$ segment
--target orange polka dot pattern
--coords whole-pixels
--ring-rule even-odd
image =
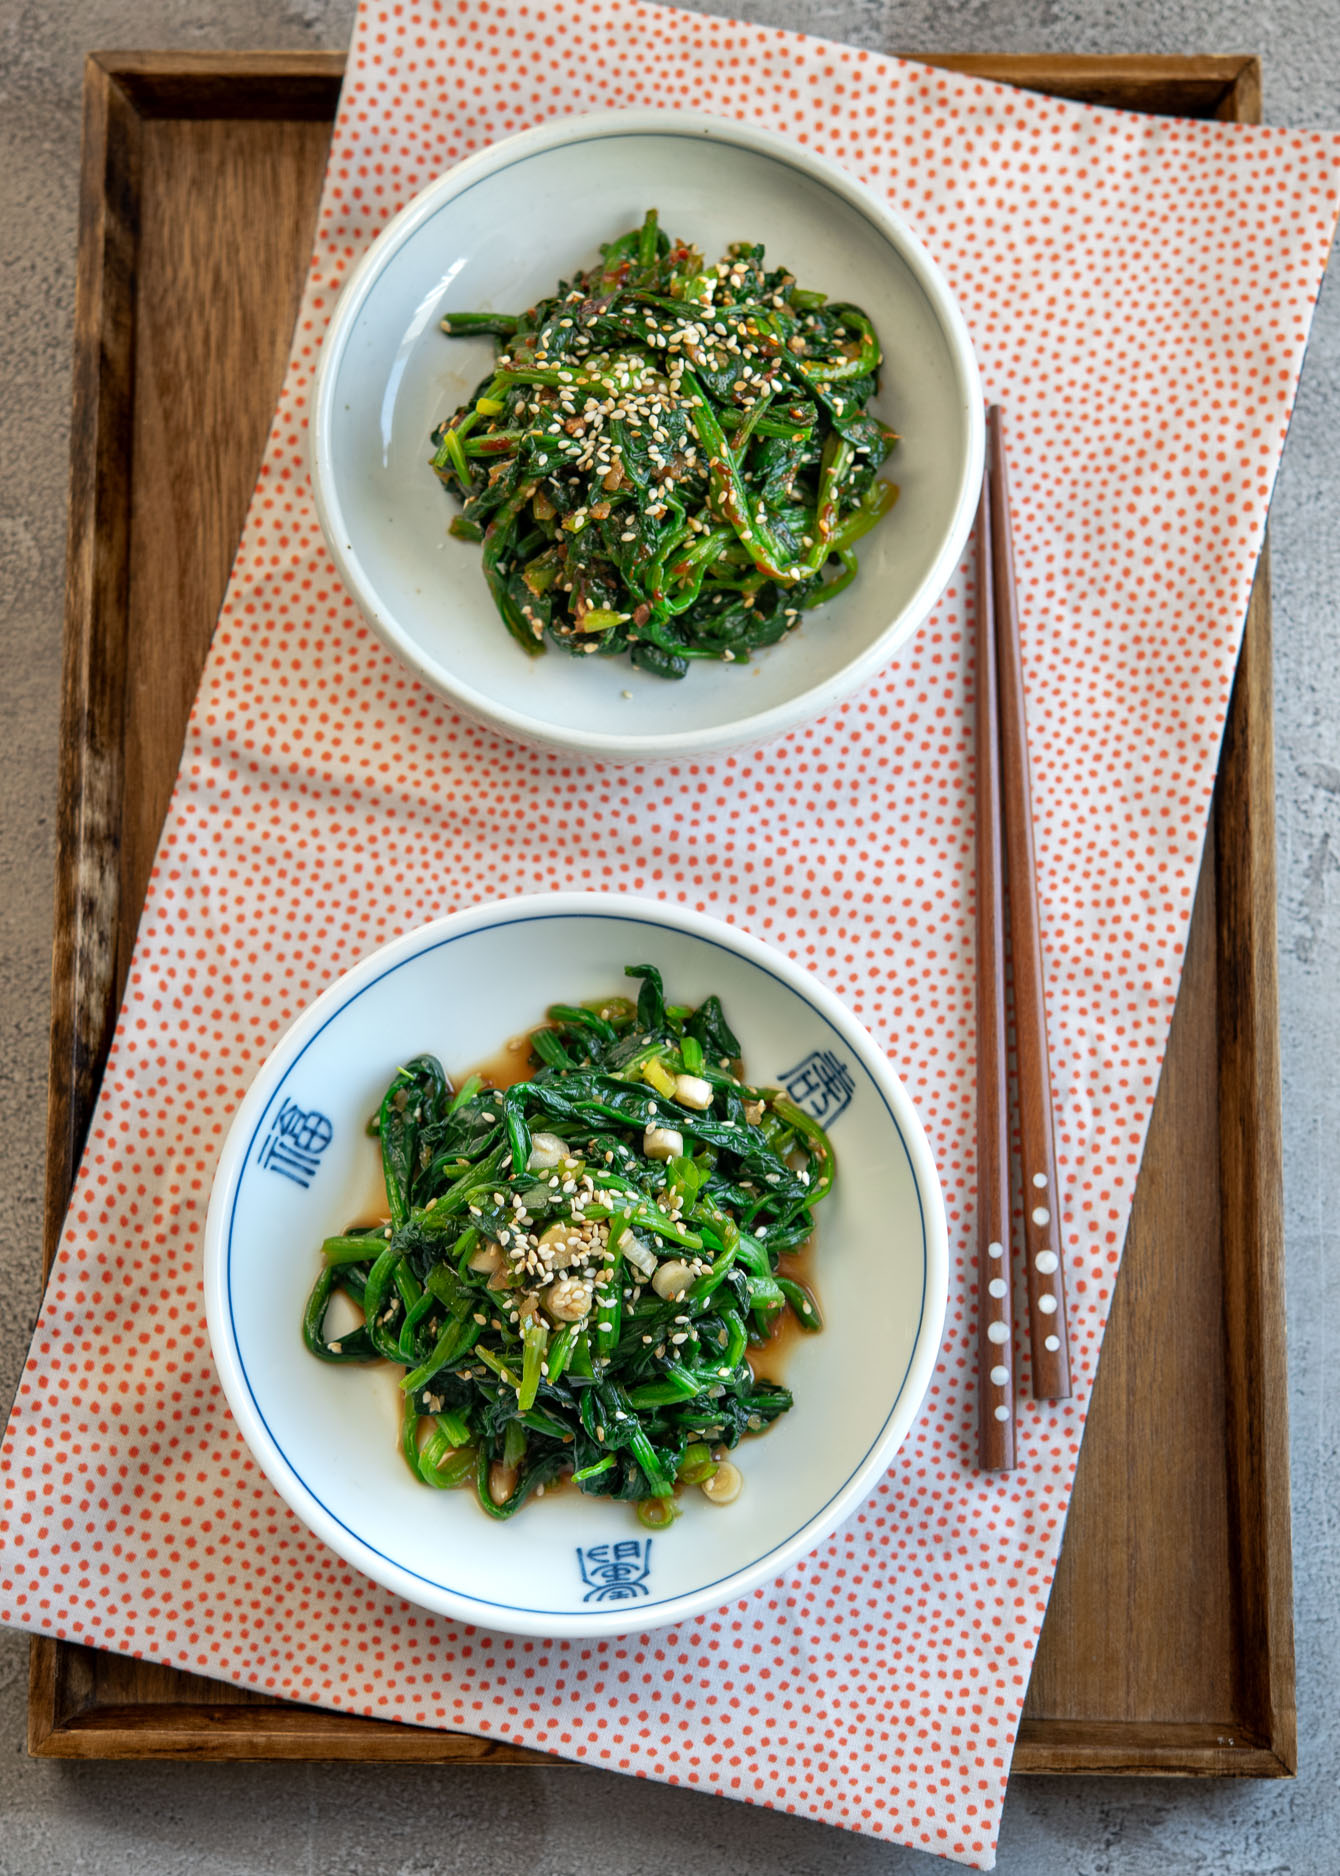
[[[68,1226],[4,1446],[0,1610],[10,1623],[337,1708],[479,1733],[800,1813],[990,1868],[1015,1732],[1049,1587],[1174,997],[1241,625],[1337,201],[1336,138],[1132,117],[1047,100],[780,31],[604,0],[422,1],[361,10],[293,358],[197,705]],[[739,1603],[679,1628],[615,1642],[556,1645],[456,1627],[396,1600],[350,1571],[299,1526],[253,1465],[225,1409],[206,1346],[198,1254],[211,1173],[226,1126],[256,1069],[291,1018],[339,972],[392,933],[471,902],[558,886],[624,888],[723,912],[827,979],[884,1043],[927,1121],[947,1192],[953,1262],[945,1342],[923,1412],[881,1489],[820,1551]],[[345,598],[319,540],[303,455],[307,394],[331,304],[357,255],[413,190],[485,143],[557,114],[612,105],[683,104],[768,125],[847,165],[910,217],[948,273],[976,338],[988,393],[1007,408],[1035,769],[1039,867],[1073,1311],[1074,1401],[1021,1408],[1018,1473],[994,1480],[974,1473],[971,676],[966,566],[914,643],[858,696],[772,748],[648,776],[520,750],[451,715],[380,649]]]

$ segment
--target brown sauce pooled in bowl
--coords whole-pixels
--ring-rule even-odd
[[[500,1091],[530,1078],[534,1072],[528,1045],[528,1033],[510,1040],[491,1056],[458,1073],[448,1072],[448,1081],[453,1090],[459,1090],[472,1075],[478,1075],[487,1088]],[[358,1205],[346,1228],[363,1227],[386,1224],[387,1220],[385,1187],[380,1164],[380,1152],[374,1135],[371,1142],[377,1150],[377,1162],[371,1173],[371,1191],[366,1201]]]
[[[756,1380],[769,1380],[783,1386],[794,1346],[805,1333],[792,1309],[780,1311],[767,1342],[747,1347],[746,1358]],[[477,1063],[453,1079],[453,1086],[460,1087],[471,1074],[478,1074],[486,1086],[502,1091],[533,1076],[527,1032],[512,1039],[493,1055]],[[802,1285],[813,1297],[822,1315],[822,1300],[814,1283],[817,1230],[800,1247],[779,1257],[777,1274]],[[732,1065],[738,1075],[743,1067],[738,1061]]]
[[[788,1308],[779,1312],[767,1341],[747,1348],[746,1357],[756,1380],[767,1380],[782,1385],[786,1385],[786,1373],[796,1343],[806,1334],[793,1310]],[[822,1315],[822,1301],[814,1280],[817,1230],[803,1244],[779,1257],[777,1274],[802,1285],[814,1299]]]
[[[450,1076],[453,1086],[459,1089],[471,1075],[478,1075],[487,1087],[501,1091],[531,1078],[534,1072],[530,1057],[529,1036],[532,1030],[511,1039],[492,1055],[476,1063],[460,1074]]]
[[[347,1230],[364,1229],[376,1226],[384,1226],[389,1222],[384,1178],[378,1152],[377,1162],[370,1170],[370,1182],[368,1196],[356,1205],[343,1228]],[[377,1143],[374,1137],[369,1144],[377,1151]]]
[[[495,1053],[448,1077],[453,1089],[459,1089],[473,1075],[478,1075],[486,1087],[501,1091],[531,1078],[536,1069],[530,1058],[529,1031],[510,1039]],[[747,1347],[746,1358],[756,1380],[768,1380],[783,1386],[795,1344],[805,1333],[792,1309],[780,1311],[767,1341]],[[779,1257],[777,1274],[802,1285],[812,1295],[822,1314],[822,1299],[814,1282],[817,1230],[803,1244]],[[349,1227],[380,1225],[387,1222],[385,1190],[379,1160],[372,1174],[372,1188],[366,1202],[357,1207]],[[566,1482],[559,1479],[546,1488],[550,1494]]]

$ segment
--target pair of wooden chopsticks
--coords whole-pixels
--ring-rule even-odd
[[[979,1465],[993,1471],[1015,1466],[1015,1400],[1012,1352],[1010,1155],[1006,1015],[1006,902],[1012,963],[1032,1393],[1036,1399],[1064,1399],[1070,1392],[1061,1219],[1055,1160],[1020,638],[1000,410],[992,406],[987,416],[987,461],[977,525],[976,581],[978,882],[977,917],[979,1281]]]

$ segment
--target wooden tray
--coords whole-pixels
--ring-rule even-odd
[[[1015,1771],[1289,1775],[1295,1762],[1281,1219],[1268,574],[1263,560],[1254,594],[1181,991],[1057,1577],[1014,1759]],[[45,1253],[49,1266],[100,1076],[186,722],[276,402],[305,268],[343,60],[329,54],[174,54],[98,54],[87,65],[78,297]],[[357,1758],[531,1762],[544,1756],[476,1739],[306,1709],[86,1648],[37,1640],[32,1649],[29,1750],[56,1757]],[[1087,101],[1147,111],[1256,121],[1260,73],[1254,59],[953,58],[931,62]]]

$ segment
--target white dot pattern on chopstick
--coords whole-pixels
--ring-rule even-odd
[[[1046,1173],[1038,1172],[1032,1176],[1032,1182],[1035,1187],[1040,1188],[1046,1188],[1048,1181]]]
[[[1057,1253],[1050,1249],[1044,1249],[1035,1255],[1034,1264],[1037,1271],[1045,1275],[1050,1275],[1058,1269],[1059,1261]]]
[[[988,1246],[988,1256],[993,1259],[998,1260],[1003,1257],[1003,1244],[998,1241],[992,1241]]]
[[[1003,1278],[997,1277],[990,1280],[988,1287],[989,1294],[995,1298],[1002,1298],[1006,1295],[1008,1286]]]
[[[1057,1352],[1060,1347],[1060,1340],[1058,1336],[1054,1334],[1049,1334],[1044,1341],[1044,1347],[1050,1352]]]
[[[1009,1332],[1007,1326],[1003,1322],[996,1321],[989,1324],[987,1330],[987,1339],[996,1344],[1004,1343],[1008,1338]]]
[[[1038,1206],[1032,1212],[1032,1218],[1034,1223],[1040,1226],[1046,1226],[1050,1221],[1050,1212],[1046,1207]]]
[[[1055,1313],[1057,1309],[1057,1298],[1053,1293],[1048,1292],[1039,1296],[1037,1300],[1037,1307],[1043,1314],[1050,1315]]]
[[[1008,1384],[1010,1377],[1009,1369],[1003,1365],[996,1365],[990,1371],[990,1380],[994,1386],[1003,1387]]]
[[[994,1416],[997,1421],[1003,1422],[1009,1419],[1010,1415],[1010,1408],[1006,1405],[1002,1404],[995,1407],[994,1412]]]

